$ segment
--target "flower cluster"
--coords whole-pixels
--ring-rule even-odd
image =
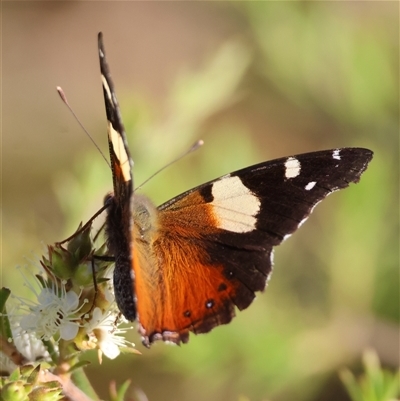
[[[6,305],[2,305],[2,319],[1,336],[18,350],[25,362],[44,361],[54,366],[67,362],[70,366],[78,362],[76,355],[85,350],[97,349],[100,362],[103,354],[110,359],[116,358],[121,351],[136,352],[133,344],[126,340],[124,336],[129,328],[120,328],[120,323],[125,323],[121,317],[115,303],[109,276],[112,269],[110,262],[104,260],[104,247],[95,250],[90,237],[90,229],[78,230],[65,247],[61,243],[48,247],[48,255],[40,261],[42,273],[34,275],[27,269],[20,269],[27,295],[23,297],[11,295]],[[0,361],[3,370],[11,371],[16,365],[0,351]]]

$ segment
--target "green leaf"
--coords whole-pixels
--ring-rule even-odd
[[[377,355],[374,350],[369,350],[364,353],[363,362],[365,373],[358,378],[357,378],[348,369],[344,369],[339,373],[340,377],[348,392],[352,401],[386,401],[393,400],[400,396],[399,372],[390,372],[382,369]]]
[[[6,302],[10,295],[11,291],[7,288],[3,287],[0,291],[0,335],[4,338],[8,340],[8,339],[13,338],[10,323],[7,314],[6,306]]]
[[[131,383],[131,380],[126,380],[120,387],[118,390],[117,395],[117,397],[115,401],[124,401],[124,398],[127,391]]]
[[[11,291],[7,288],[4,287],[0,289],[0,311],[2,311],[2,313],[5,309],[5,305],[8,298],[11,293]]]
[[[79,361],[79,362],[72,366],[68,371],[69,373],[81,368],[85,367],[91,364],[91,362],[89,361]]]

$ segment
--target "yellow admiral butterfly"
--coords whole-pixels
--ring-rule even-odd
[[[360,148],[343,148],[303,154],[269,161],[234,172],[194,188],[155,208],[149,199],[134,192],[132,176],[132,162],[115,92],[106,60],[101,32],[98,39],[101,72],[108,125],[108,138],[113,178],[114,192],[104,199],[107,207],[106,234],[109,251],[115,256],[114,288],[117,305],[124,316],[131,321],[137,320],[146,346],[159,339],[177,344],[188,341],[190,331],[196,334],[208,332],[218,325],[229,323],[235,314],[235,307],[242,310],[248,307],[255,297],[255,292],[264,290],[271,271],[273,247],[278,245],[303,224],[317,204],[329,194],[358,181],[372,158],[372,151]]]

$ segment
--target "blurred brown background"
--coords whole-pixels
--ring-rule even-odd
[[[2,13],[2,285],[17,289],[20,280],[13,267],[35,258],[43,252],[43,244],[52,243],[68,235],[101,206],[104,194],[111,189],[111,177],[106,164],[59,99],[54,87],[61,85],[74,109],[99,146],[107,153],[105,116],[99,74],[96,39],[97,31],[103,31],[108,60],[118,95],[135,162],[135,178],[137,185],[201,137],[207,143],[201,150],[174,165],[146,185],[143,191],[160,203],[204,181],[263,160],[330,147],[357,146],[372,148],[376,155],[361,183],[333,196],[319,206],[305,226],[276,252],[274,274],[265,294],[260,294],[253,306],[238,315],[232,323],[203,336],[191,336],[190,344],[175,348],[159,343],[139,356],[125,356],[98,366],[95,356],[88,372],[95,386],[106,399],[109,380],[131,378],[133,389],[141,389],[151,401],[162,400],[250,400],[347,400],[336,372],[343,366],[358,367],[363,350],[374,347],[386,368],[398,367],[399,343],[398,211],[399,159],[398,116],[399,4],[394,2],[3,2]],[[139,344],[139,336],[132,333],[132,340]]]

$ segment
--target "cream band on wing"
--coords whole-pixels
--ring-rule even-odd
[[[131,167],[129,161],[129,157],[124,146],[123,139],[119,133],[114,129],[111,122],[108,122],[108,131],[109,139],[113,146],[113,149],[119,161],[123,176],[125,182],[132,180],[131,171]]]
[[[106,76],[102,75],[101,76],[103,87],[107,93],[107,95],[111,103],[113,104],[112,99],[112,97],[111,92],[105,77]]]
[[[213,212],[214,216],[218,222],[218,228],[237,233],[243,233],[253,231],[256,227],[256,216],[260,210],[261,202],[242,182],[240,178],[236,176],[227,176],[220,180],[213,183],[212,190],[213,200],[211,204],[213,207]]]

